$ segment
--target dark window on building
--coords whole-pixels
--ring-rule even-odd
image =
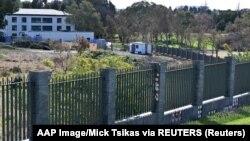
[[[62,22],[62,18],[57,18],[57,23],[61,23]]]
[[[61,31],[62,30],[62,26],[57,26],[57,31]]]
[[[52,18],[43,18],[43,23],[52,23]]]
[[[17,17],[12,17],[12,22],[15,23],[17,22]]]
[[[12,31],[17,31],[17,26],[16,25],[12,25]]]
[[[71,26],[66,26],[66,30],[69,31],[71,31]]]
[[[43,31],[52,31],[52,26],[43,26]]]
[[[18,33],[13,33],[12,36],[14,37],[15,36],[16,38],[17,34]]]
[[[31,22],[34,23],[41,23],[41,18],[39,18],[33,17],[35,18],[31,18]]]
[[[27,30],[27,26],[23,25],[22,27],[22,31],[26,31]]]
[[[22,23],[26,23],[27,21],[26,17],[23,17],[22,19]]]
[[[34,31],[41,31],[41,26],[31,26],[31,30]]]

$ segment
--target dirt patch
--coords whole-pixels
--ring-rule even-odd
[[[4,71],[2,70],[8,71],[15,67],[19,67],[22,71],[23,73],[27,73],[28,71],[37,70],[49,70],[49,68],[43,65],[42,65],[41,61],[48,58],[49,59],[51,59],[55,57],[56,55],[55,53],[39,52],[40,53],[26,51],[24,50],[10,50],[0,49],[0,55],[4,56],[4,59],[0,60],[0,71]]]
[[[46,59],[55,60],[61,56],[61,55],[63,55],[53,51],[33,50],[27,49],[16,49],[14,50],[0,49],[0,54],[4,59],[0,60],[0,72],[7,71],[9,71],[15,67],[19,67],[22,71],[22,73],[28,73],[29,71],[38,70],[51,70],[51,69],[43,65],[41,62]],[[180,58],[174,58],[165,56],[149,55],[144,55],[132,54],[128,52],[118,51],[113,52],[115,53],[124,56],[129,56],[133,58],[135,62],[139,62],[144,64],[148,64],[154,62],[167,62],[169,66],[185,64],[187,64],[191,63],[191,61],[182,59]],[[73,55],[77,52],[72,52]]]

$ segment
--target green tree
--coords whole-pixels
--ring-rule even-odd
[[[102,23],[100,19],[100,14],[96,11],[94,7],[91,3],[87,1],[84,1],[78,5],[75,3],[67,7],[66,11],[71,14],[67,17],[67,22],[68,22],[75,25],[77,31],[93,31],[99,36],[103,34],[103,28]]]
[[[15,13],[13,12],[17,11],[21,4],[20,5],[20,0],[10,0],[12,1],[8,0],[1,0],[0,3],[0,26],[3,27],[5,26],[6,22],[4,20],[5,15],[9,13]]]

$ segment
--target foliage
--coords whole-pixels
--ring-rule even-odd
[[[78,6],[74,1],[72,5],[71,5],[66,8],[66,12],[70,13],[72,14],[67,17],[67,22],[68,22],[75,25],[76,30],[81,31],[95,31],[95,32],[97,35],[102,33],[103,31],[103,29],[100,15],[96,10],[93,5],[93,4],[87,1],[82,1]]]
[[[20,67],[19,66],[15,66],[9,70],[11,71],[9,72],[18,73],[22,73],[22,71]]]
[[[33,49],[45,49],[49,50],[50,48],[50,46],[48,42],[46,41],[37,42],[37,41],[22,40],[14,42],[13,46],[18,47],[28,48]]]
[[[77,55],[79,56],[72,57],[65,62],[65,64],[67,69],[68,70],[64,72],[64,74],[80,74],[92,72],[97,72],[104,68],[125,69],[129,69],[134,67],[135,65],[130,57],[128,57],[118,56],[110,52],[92,51],[85,51],[81,56]],[[59,75],[63,73],[62,72],[57,71],[56,73],[55,71],[55,75]]]
[[[8,77],[11,76],[11,72],[7,69],[4,69],[0,71],[0,76],[4,77]]]
[[[49,59],[46,59],[42,61],[42,64],[50,68],[54,68],[55,66],[54,62]]]
[[[78,45],[73,47],[77,50],[77,52],[80,56],[83,52],[84,51],[88,48],[89,48],[89,42],[83,37],[77,37],[76,42],[77,44]]]
[[[12,1],[8,0],[1,0],[0,3],[0,27],[4,27],[7,23],[8,24],[5,20],[4,22],[4,16],[8,13],[12,13],[18,10],[19,6],[20,0],[10,0]]]
[[[13,46],[20,47],[28,48],[31,44],[31,42],[27,40],[22,40],[14,42]]]
[[[233,51],[233,50],[229,45],[225,43],[224,46],[224,48],[227,52],[228,50],[228,56],[232,57],[233,58],[237,61],[241,62],[250,61],[250,52],[249,51],[239,52],[238,54],[234,54]]]

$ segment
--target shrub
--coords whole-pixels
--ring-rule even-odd
[[[42,61],[42,63],[45,67],[46,66],[50,68],[54,68],[55,66],[54,62],[48,59],[46,59]]]
[[[10,71],[14,73],[22,73],[22,71],[20,67],[18,66],[17,68],[16,66],[10,69]]]
[[[9,70],[5,69],[3,69],[2,73],[1,71],[1,76],[4,77],[9,77],[11,74]]]
[[[27,40],[21,40],[16,42],[13,44],[13,45],[17,47],[21,47],[28,48],[31,44],[31,42]]]

